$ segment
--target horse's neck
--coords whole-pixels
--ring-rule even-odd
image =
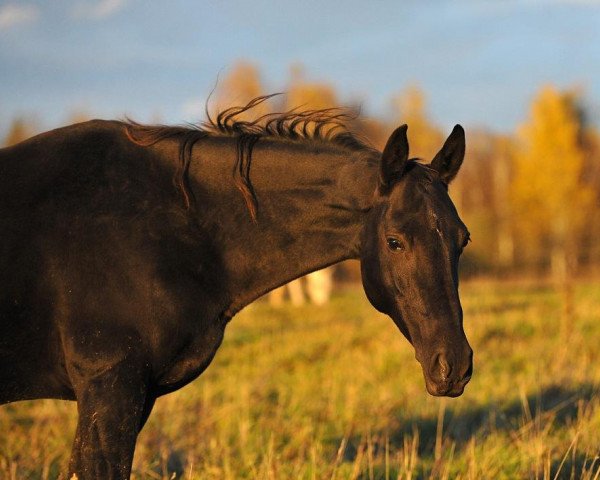
[[[231,175],[233,158],[223,160],[224,151],[214,151],[209,155],[221,171],[221,175],[207,175],[214,178],[209,190],[221,192],[218,223],[222,262],[230,287],[231,300],[230,315],[265,293],[307,273],[358,255],[362,228],[366,212],[370,207],[375,187],[376,169],[374,164],[357,154],[315,150],[298,144],[299,150],[260,142],[255,147],[252,157],[250,176],[258,202],[257,220],[253,222],[240,192],[235,189]],[[205,158],[204,167],[198,170],[197,176],[206,178],[211,158]]]

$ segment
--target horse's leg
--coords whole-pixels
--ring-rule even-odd
[[[69,480],[75,475],[78,480],[93,479],[129,479],[136,440],[144,418],[148,416],[153,402],[147,403],[147,375],[142,363],[126,358],[115,365],[89,376],[82,375],[75,384],[79,417],[69,468]]]
[[[287,286],[290,296],[290,300],[293,306],[302,306],[305,302],[305,295],[304,295],[302,279],[295,279],[288,283]]]

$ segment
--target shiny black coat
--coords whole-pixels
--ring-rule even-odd
[[[426,170],[407,158],[406,127],[393,134],[383,155],[345,137],[334,141],[290,138],[252,131],[245,136],[229,132],[186,132],[181,129],[148,129],[119,122],[93,121],[48,132],[0,152],[0,403],[45,397],[78,401],[79,418],[68,478],[129,478],[136,438],[158,396],[174,391],[197,377],[208,366],[222,340],[227,323],[236,312],[266,292],[304,274],[348,258],[364,257],[365,288],[375,305],[390,315],[409,339],[419,330],[418,350],[430,393],[459,395],[470,376],[470,350],[464,336],[456,279],[441,274],[419,289],[437,281],[445,284],[431,299],[439,304],[432,312],[441,320],[435,332],[449,332],[447,338],[428,339],[419,316],[404,318],[395,298],[405,298],[379,272],[384,261],[380,251],[391,252],[377,219],[390,210],[395,184],[409,184]],[[452,208],[443,227],[456,238],[466,231]],[[453,163],[437,165],[441,176],[434,183],[442,202],[450,202],[439,189],[445,172],[457,166]],[[446,271],[453,271],[459,255],[454,256]]]

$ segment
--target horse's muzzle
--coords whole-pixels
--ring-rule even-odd
[[[427,391],[434,396],[443,396],[456,397],[462,394],[466,385],[470,381],[473,371],[473,352],[471,348],[467,346],[465,352],[461,354],[459,358],[449,352],[441,351],[431,356],[428,367],[422,363],[426,384]]]

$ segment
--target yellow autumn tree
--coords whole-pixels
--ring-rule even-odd
[[[512,223],[512,208],[510,196],[510,188],[512,173],[512,159],[514,155],[514,141],[511,137],[499,135],[493,137],[492,146],[492,182],[493,198],[492,207],[495,226],[496,247],[497,255],[496,264],[502,268],[509,268],[513,266],[515,250],[514,230]]]
[[[585,242],[588,264],[600,267],[600,243],[597,238],[600,238],[600,130],[588,124],[584,134],[587,160],[586,169],[586,178],[588,182],[594,190],[595,196],[593,203],[596,207],[591,209],[591,214],[588,218],[589,229],[585,229]]]
[[[287,97],[287,104],[288,108],[297,108],[299,111],[306,110],[334,108],[338,105],[334,89],[330,85],[322,83],[300,81],[296,81],[291,84]]]
[[[405,122],[408,126],[408,133],[411,156],[415,156],[431,160],[441,146],[444,140],[444,136],[437,127],[433,125],[428,116],[426,109],[426,98],[422,90],[416,86],[411,86],[392,99],[392,106],[394,111],[395,123],[401,124]]]
[[[218,112],[231,107],[243,106],[253,99],[264,94],[264,92],[258,68],[254,64],[244,61],[239,61],[232,69],[219,85],[216,97],[216,111]],[[253,120],[269,112],[269,104],[265,102],[253,108],[247,112],[243,112],[236,116],[236,120]]]
[[[586,218],[593,202],[593,190],[582,181],[585,156],[580,140],[581,123],[576,106],[576,95],[571,92],[562,92],[551,86],[546,86],[541,90],[532,103],[529,120],[518,131],[519,146],[514,156],[514,173],[511,195],[521,246],[543,255],[531,254],[530,258],[550,261],[553,272],[558,279],[565,279],[576,264],[578,242]]]
[[[327,83],[306,80],[303,66],[299,64],[294,64],[291,68],[291,79],[286,95],[285,110],[293,110],[299,112],[313,110],[319,110],[336,108],[339,106],[337,96],[334,87]],[[309,132],[313,130],[314,125],[309,125],[307,129]],[[324,128],[321,133],[326,133],[328,129]]]
[[[334,88],[330,84],[306,80],[304,68],[301,64],[295,64],[290,67],[291,78],[286,97],[286,105],[288,109],[309,110],[334,108],[338,106],[337,96]]]
[[[35,129],[31,122],[19,117],[12,121],[11,125],[7,134],[3,142],[3,146],[7,147],[18,143],[25,140],[30,137],[34,135]]]

